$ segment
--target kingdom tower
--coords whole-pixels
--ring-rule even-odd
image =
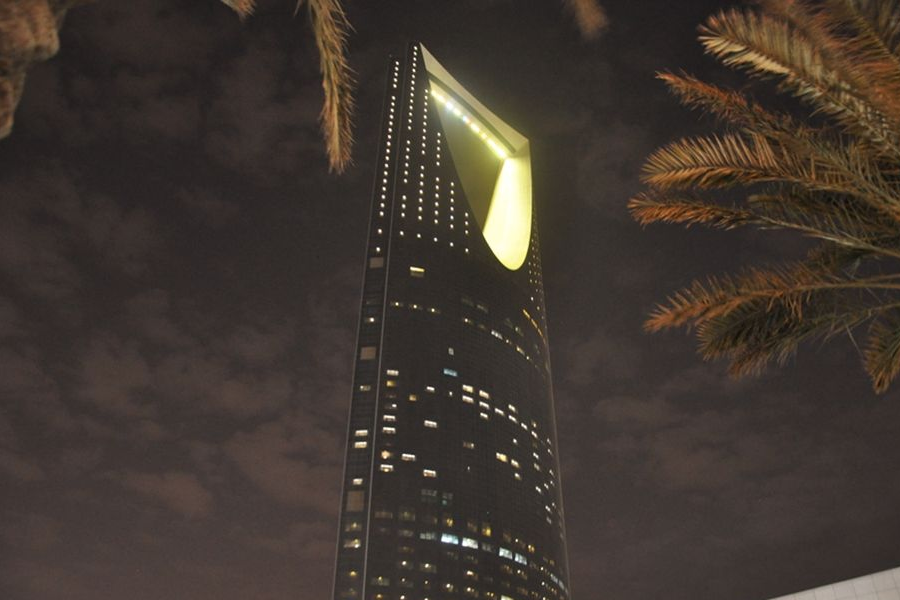
[[[565,534],[538,238],[532,197],[529,141],[491,112],[449,74],[422,45],[410,44],[405,61],[391,59],[368,239],[347,442],[334,592],[334,600],[433,600],[477,598],[492,600],[544,600],[569,598]]]

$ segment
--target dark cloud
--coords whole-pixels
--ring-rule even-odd
[[[194,474],[176,471],[157,474],[149,473],[127,472],[119,477],[121,484],[128,489],[144,495],[162,504],[176,513],[188,518],[206,517],[213,509],[213,498],[210,492],[205,488]]]

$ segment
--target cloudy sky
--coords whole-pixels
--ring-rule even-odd
[[[420,39],[470,89],[532,139],[534,154],[575,600],[715,599],[758,600],[900,564],[900,387],[878,398],[871,392],[851,341],[806,348],[795,362],[758,379],[732,382],[721,364],[703,364],[694,353],[694,340],[680,333],[646,336],[641,319],[664,294],[698,276],[794,255],[803,243],[771,235],[638,227],[628,217],[624,202],[638,189],[641,161],[656,145],[712,126],[676,104],[653,77],[655,70],[683,68],[721,82],[743,83],[702,56],[695,38],[697,25],[722,3],[606,0],[612,28],[597,42],[583,42],[555,0],[350,1],[352,61],[359,80],[356,163],[345,176],[329,176],[315,120],[321,102],[314,50],[304,18],[291,19],[291,2],[266,0],[245,24],[215,0],[105,0],[69,13],[59,57],[32,70],[12,137],[0,142],[0,595],[8,600],[326,600],[330,593],[342,452],[380,102],[390,53],[402,53],[407,40]]]

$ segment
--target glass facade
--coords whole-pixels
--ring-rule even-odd
[[[531,168],[528,141],[481,104],[420,45],[411,44],[404,60],[392,59],[388,77],[365,268],[344,475],[334,593],[336,600],[434,600],[469,598],[496,600],[569,599],[565,534],[538,238],[531,196]]]

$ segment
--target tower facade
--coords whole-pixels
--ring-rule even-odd
[[[538,235],[532,203],[531,162],[528,140],[490,111],[449,74],[423,46],[412,43],[404,60],[392,59],[389,72],[366,258],[344,475],[334,593],[335,600],[440,600],[447,599],[530,600],[569,599],[568,570]]]

